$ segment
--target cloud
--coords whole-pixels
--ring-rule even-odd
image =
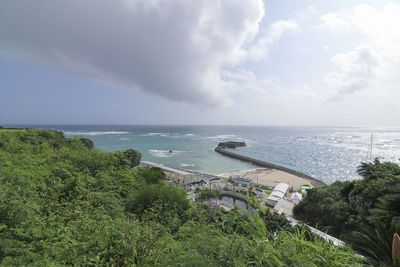
[[[325,76],[324,82],[329,86],[337,89],[337,93],[342,94],[350,94],[368,87],[377,77],[381,67],[384,65],[378,54],[370,47],[361,46],[349,52],[336,55],[330,59],[340,67],[339,71],[330,73]]]
[[[280,81],[275,77],[271,76],[262,78],[258,77],[251,71],[239,68],[232,71],[223,71],[221,76],[225,79],[232,81],[232,86],[236,86],[239,92],[241,87],[246,89],[242,91],[242,95],[251,95],[255,97],[264,97],[278,94],[278,93],[288,89],[281,85]]]
[[[353,22],[349,16],[339,13],[326,13],[328,14],[323,14],[321,17],[321,19],[323,23],[321,26],[324,26],[331,29],[336,29],[339,27],[346,27],[351,26]]]
[[[248,54],[249,58],[253,60],[259,60],[267,57],[269,52],[269,48],[277,42],[285,32],[298,29],[298,24],[293,20],[280,20],[275,22],[270,25],[267,33],[263,37],[259,38],[255,44],[249,49]]]
[[[229,103],[232,81],[222,79],[221,74],[226,67],[238,66],[250,58],[258,58],[266,55],[270,45],[277,41],[286,30],[295,28],[295,22],[279,21],[271,25],[270,30],[265,36],[258,37],[260,24],[265,12],[262,0],[198,0],[194,1],[176,0],[118,0],[114,1],[102,0],[70,0],[66,1],[56,0],[17,1],[5,0],[1,2],[0,15],[0,55],[12,57],[38,64],[49,69],[80,75],[127,88],[134,88],[177,101],[202,105],[219,105]]]
[[[360,43],[357,47],[347,52],[338,54],[331,59],[338,67],[337,71],[326,74],[324,78],[325,86],[340,95],[347,94],[351,94],[361,90],[366,90],[378,84],[381,89],[388,80],[396,80],[400,82],[397,74],[400,67],[400,27],[400,5],[389,3],[384,6],[383,10],[379,10],[368,5],[358,5],[352,10],[340,13],[329,13],[321,16],[322,26],[330,30],[339,35],[344,32],[361,34]],[[337,95],[331,99],[341,99]]]

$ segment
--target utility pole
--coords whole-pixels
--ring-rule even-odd
[[[369,162],[372,162],[372,154],[373,134],[371,134],[370,145],[368,146],[366,160],[365,160],[367,163],[368,159],[368,155],[369,157]]]

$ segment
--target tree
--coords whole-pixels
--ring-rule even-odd
[[[394,224],[388,230],[384,225],[378,221],[374,221],[371,226],[365,225],[361,225],[358,231],[354,231],[346,237],[346,241],[351,244],[352,248],[353,248],[367,258],[369,264],[376,266],[391,266],[392,260],[392,250],[393,234],[400,231],[400,224]]]
[[[396,184],[393,188],[390,189],[389,193],[381,198],[379,198],[375,208],[370,210],[370,215],[368,219],[371,222],[380,222],[387,228],[391,228],[392,224],[397,223],[400,219],[400,184]]]
[[[138,151],[131,149],[129,149],[124,152],[127,158],[131,163],[131,167],[134,167],[139,165],[141,159],[141,155]]]
[[[94,149],[94,145],[93,141],[87,138],[80,138],[80,141],[90,150]]]

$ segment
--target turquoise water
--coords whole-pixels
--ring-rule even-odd
[[[359,178],[356,172],[357,166],[367,159],[367,151],[371,141],[371,134],[373,134],[373,145],[372,156],[399,163],[400,139],[400,129],[341,128],[305,127],[270,127],[204,126],[67,126],[61,125],[53,126],[34,126],[38,128],[55,129],[63,131],[66,137],[83,136],[92,139],[97,147],[105,151],[112,151],[133,148],[141,151],[143,159],[165,164],[174,167],[196,170],[217,174],[252,168],[256,166],[222,156],[214,151],[215,146],[222,141],[246,141],[247,147],[235,149],[238,153],[287,167],[308,174],[329,184],[337,180],[346,180]]]

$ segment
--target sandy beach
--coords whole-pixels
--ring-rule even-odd
[[[297,191],[300,186],[305,184],[313,186],[310,180],[279,170],[262,168],[256,168],[258,169],[246,170],[224,174],[221,176],[228,178],[235,177],[239,177],[249,179],[259,184],[264,185],[271,186],[273,187],[282,182],[288,184],[292,187],[294,191]]]

